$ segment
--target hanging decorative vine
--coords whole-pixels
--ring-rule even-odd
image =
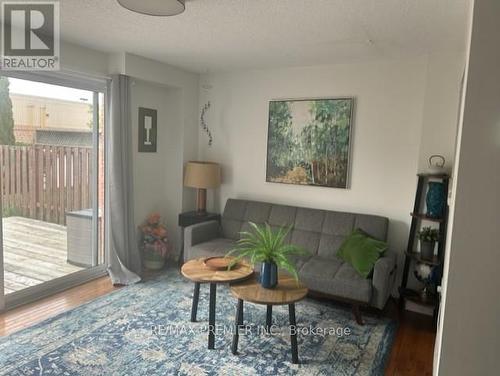
[[[212,146],[213,138],[210,129],[209,129],[205,119],[205,115],[211,105],[209,100],[203,107],[201,111],[200,121],[201,125],[201,127],[206,134],[207,134],[208,140],[208,146]]]

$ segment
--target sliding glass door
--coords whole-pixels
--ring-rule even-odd
[[[104,118],[105,88],[98,85],[88,85],[80,79],[64,80],[53,77],[31,76],[0,76],[0,180],[2,235],[2,244],[0,255],[3,260],[3,293],[6,306],[18,304],[67,287],[90,276],[98,270],[102,272],[105,257],[104,249],[105,155],[104,151],[105,123]]]

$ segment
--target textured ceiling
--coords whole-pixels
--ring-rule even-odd
[[[467,13],[469,0],[187,0],[185,13],[172,17],[153,17],[133,13],[119,6],[115,0],[61,0],[61,36],[64,40],[107,52],[129,52],[164,62],[193,71],[200,72],[272,67],[313,65],[410,56],[441,51],[459,51],[464,49]]]

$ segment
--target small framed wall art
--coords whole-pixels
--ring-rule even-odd
[[[139,112],[138,127],[139,131],[138,138],[138,152],[157,152],[157,110],[139,107],[138,114]]]

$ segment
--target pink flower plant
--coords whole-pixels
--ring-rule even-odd
[[[143,224],[139,228],[142,234],[142,245],[144,253],[150,252],[165,259],[169,251],[169,246],[166,227],[161,221],[161,217],[159,213],[151,213]]]

